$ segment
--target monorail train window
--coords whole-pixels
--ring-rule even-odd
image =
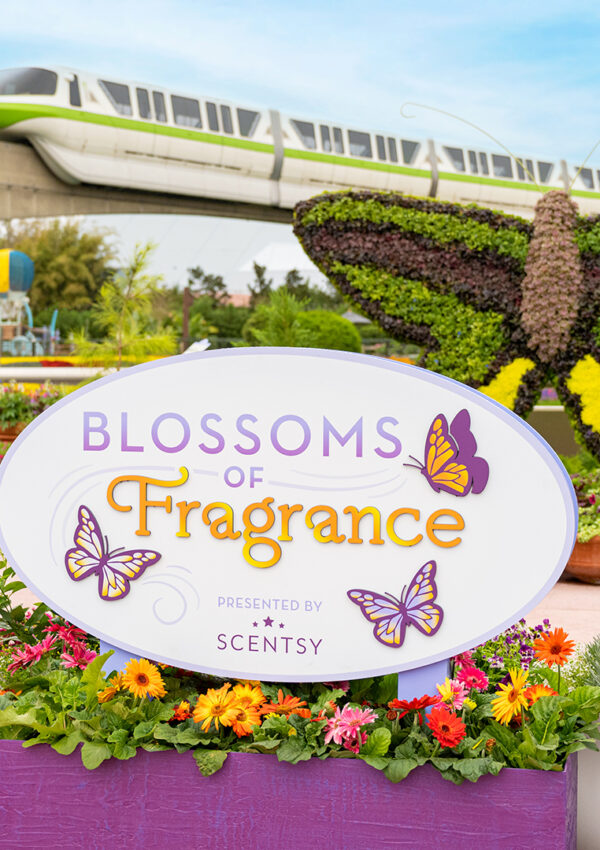
[[[533,161],[530,159],[525,160],[527,179],[530,182],[535,182],[534,177],[534,170]]]
[[[389,157],[392,162],[398,162],[397,146],[394,138],[388,137],[387,141],[388,143]]]
[[[510,158],[510,157],[502,155],[492,154],[492,161],[493,173],[495,177],[504,178],[513,178],[512,164]]]
[[[324,125],[320,125],[320,132],[321,138],[322,148],[324,152],[331,152],[332,148],[331,144],[331,140],[329,127]]]
[[[99,80],[99,85],[105,93],[116,111],[120,114],[130,116],[133,114],[132,109],[129,88],[127,85],[103,80]]]
[[[240,134],[245,137],[250,137],[253,135],[258,123],[259,116],[258,112],[240,108],[237,108],[237,113],[240,130]]]
[[[538,172],[539,178],[541,183],[547,183],[550,179],[554,167],[552,163],[538,161]]]
[[[524,181],[533,182],[533,164],[532,160],[528,159],[525,160],[521,159],[522,161],[516,160],[516,164],[518,177],[519,180]]]
[[[466,168],[465,167],[464,155],[462,149],[444,146],[444,150],[449,157],[455,169],[460,172],[465,172]]]
[[[476,153],[470,150],[469,149],[468,154],[470,169],[473,174],[478,174],[478,167]]]
[[[379,160],[387,160],[385,146],[384,137],[378,134],[376,137],[377,154]]]
[[[579,174],[581,180],[586,189],[593,190],[594,188],[593,174],[591,169],[587,168],[582,168]]]
[[[69,80],[69,91],[70,105],[76,107],[82,107],[81,98],[79,86],[78,75],[74,74],[72,80]]]
[[[231,111],[230,107],[225,105],[220,106],[221,115],[221,119],[223,127],[223,131],[228,134],[233,134],[233,125]]]
[[[57,86],[57,73],[39,68],[20,68],[0,72],[0,95],[55,95]]]
[[[421,143],[402,139],[401,142],[403,160],[405,164],[411,164],[413,161],[420,146]]]
[[[164,96],[161,92],[153,91],[153,101],[155,114],[157,122],[166,122],[167,120],[165,100]]]
[[[334,127],[333,129],[334,151],[337,153],[344,153],[344,149],[342,132],[340,128]]]
[[[202,128],[199,102],[195,99],[179,96],[171,95],[171,101],[175,123],[182,126],[197,128]]]
[[[350,130],[348,132],[350,155],[372,158],[372,149],[370,135],[367,133]]]
[[[483,175],[489,175],[489,168],[488,163],[487,154],[480,152],[479,155],[479,159],[481,170]]]
[[[207,115],[209,128],[213,131],[219,131],[219,123],[218,118],[217,109],[215,104],[211,102],[206,102]]]
[[[144,88],[136,88],[136,94],[139,114],[142,119],[151,119],[152,115],[148,90]]]
[[[305,147],[312,150],[316,149],[315,129],[312,123],[292,119],[291,123],[298,134]]]

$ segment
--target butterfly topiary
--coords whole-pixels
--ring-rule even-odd
[[[554,384],[585,446],[600,459],[600,216],[582,217],[566,192],[550,191],[537,204],[534,222],[486,209],[406,196],[396,193],[346,192],[322,195],[296,205],[294,230],[309,257],[356,307],[391,336],[424,347],[419,364],[473,386],[522,415],[529,413],[544,386]]]

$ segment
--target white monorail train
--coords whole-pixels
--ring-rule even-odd
[[[473,202],[531,216],[540,191],[520,163],[504,153],[450,146],[431,140],[416,140],[283,114],[273,109],[255,109],[214,98],[194,97],[144,84],[107,78],[64,68],[23,68],[0,71],[0,138],[28,140],[55,175],[70,184],[85,183],[292,208],[299,201],[323,191],[350,188],[390,190],[460,202]],[[584,167],[576,177],[577,166],[558,161],[523,158],[539,186],[565,189],[574,180],[572,191],[583,212],[600,212],[600,170]]]

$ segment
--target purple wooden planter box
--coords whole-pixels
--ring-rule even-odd
[[[479,782],[458,787],[440,777],[432,767],[419,768],[397,786],[358,760],[313,760],[297,765],[279,764],[274,756],[230,754],[222,771],[206,779],[200,775],[191,754],[140,752],[132,761],[111,761],[90,772],[83,767],[77,754],[65,758],[44,745],[23,751],[19,741],[0,741],[0,846],[12,850],[58,850],[114,848],[167,848],[174,847],[257,850],[281,847],[287,850],[401,848],[480,847],[502,850],[576,848],[577,758],[571,757],[564,773],[506,769],[497,777],[483,777]]]

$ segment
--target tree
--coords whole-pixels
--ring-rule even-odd
[[[286,273],[283,286],[296,298],[305,302],[306,308],[310,310],[319,309],[337,310],[345,306],[345,301],[329,281],[325,281],[325,288],[311,284],[310,278],[302,276],[297,269],[292,269]]]
[[[255,278],[253,287],[251,283],[248,287],[250,294],[250,307],[253,309],[259,305],[267,302],[272,291],[273,283],[273,279],[266,279],[266,267],[254,262],[253,266]]]
[[[128,265],[114,273],[101,288],[98,302],[91,308],[96,323],[106,330],[107,337],[99,343],[90,341],[84,330],[72,336],[78,354],[89,360],[100,360],[107,365],[115,364],[118,371],[121,367],[124,356],[137,360],[152,355],[172,355],[176,349],[176,340],[172,332],[153,327],[152,306],[152,296],[156,293],[161,277],[146,273],[149,257],[154,247],[151,243],[144,246],[136,245],[133,256]]]
[[[206,274],[201,267],[198,266],[188,269],[188,284],[189,288],[195,290],[195,294],[209,296],[213,302],[223,304],[227,299],[229,294],[226,283],[221,275]]]
[[[0,238],[0,248],[9,248],[21,251],[28,255],[35,263],[35,278],[29,295],[31,307],[34,312],[47,308],[85,309],[90,307],[111,272],[110,264],[114,259],[114,252],[108,241],[109,232],[93,231],[84,231],[79,222],[73,221],[62,223],[57,219],[50,222],[24,222],[17,224],[10,223],[6,228],[4,236]]]
[[[304,303],[299,301],[284,288],[280,287],[270,293],[269,303],[260,305],[244,326],[243,333],[245,338],[250,344],[262,346],[272,346],[301,347],[307,343],[307,335],[303,329],[298,326],[297,319],[304,307]]]

